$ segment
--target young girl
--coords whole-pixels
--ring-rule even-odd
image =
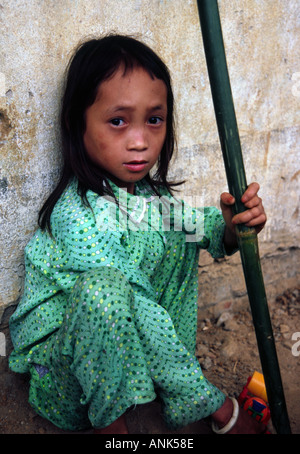
[[[242,222],[261,231],[266,219],[256,183],[250,184],[242,199],[248,209],[232,218],[231,209],[234,199],[229,193],[222,193],[221,200],[222,215],[216,208],[209,207],[202,210],[174,209],[173,184],[167,180],[167,171],[174,150],[173,97],[168,70],[158,56],[144,44],[129,37],[110,35],[100,39],[89,40],[78,48],[70,63],[61,113],[62,147],[64,160],[61,180],[41,210],[39,221],[40,227],[26,248],[26,278],[24,295],[9,323],[14,349],[9,359],[12,371],[31,374],[29,401],[36,412],[63,429],[78,430],[93,426],[99,433],[127,433],[125,412],[133,406],[160,398],[164,420],[170,428],[175,429],[211,415],[216,430],[232,433],[256,433],[262,431],[261,426],[237,408],[236,401],[226,396],[204,377],[195,355],[197,316],[197,268],[199,249],[206,248],[214,258],[236,250],[235,225]],[[194,232],[184,224],[188,217],[190,226],[204,225],[204,232]]]

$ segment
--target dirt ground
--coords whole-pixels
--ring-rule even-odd
[[[207,378],[225,392],[232,396],[238,397],[249,377],[256,370],[261,372],[261,368],[251,316],[248,310],[236,313],[225,312],[217,319],[199,317],[198,328],[198,337],[196,354]],[[300,434],[300,346],[299,339],[292,338],[293,334],[300,332],[300,287],[288,290],[269,304],[281,373],[292,433]],[[49,422],[36,415],[27,402],[28,388],[28,378],[8,371],[7,357],[0,357],[0,434],[65,434],[70,433],[57,428]],[[168,434],[172,433],[183,434],[211,433],[208,424],[204,422],[195,423],[176,432],[171,432],[166,429],[160,415],[160,405],[157,401],[138,407],[127,415],[129,429],[131,434]],[[8,340],[5,353],[9,354],[11,346]],[[89,434],[93,430],[88,430],[82,433]]]

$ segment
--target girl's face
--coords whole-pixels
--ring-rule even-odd
[[[167,103],[167,88],[162,80],[151,77],[144,69],[138,67],[124,73],[122,66],[111,78],[100,85],[95,102],[86,111],[86,128],[84,136],[84,144],[87,153],[94,163],[107,171],[112,181],[129,192],[133,194],[135,183],[143,178],[147,174],[157,161],[166,137]]]

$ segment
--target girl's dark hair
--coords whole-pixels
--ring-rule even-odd
[[[86,126],[85,115],[87,108],[93,104],[96,98],[98,88],[102,82],[113,76],[120,66],[124,66],[125,73],[135,67],[141,67],[147,71],[151,77],[155,77],[163,81],[167,88],[167,128],[166,139],[159,158],[156,171],[152,177],[148,174],[145,178],[155,193],[159,195],[159,188],[164,185],[170,193],[174,184],[167,181],[168,167],[174,151],[175,142],[174,123],[174,100],[169,71],[164,63],[148,46],[132,37],[111,34],[101,38],[89,40],[80,45],[76,50],[68,65],[65,89],[62,101],[61,116],[61,125],[63,166],[60,180],[57,186],[45,203],[39,214],[39,224],[42,229],[47,228],[51,233],[50,219],[54,206],[71,180],[75,177],[78,181],[78,192],[84,202],[88,206],[86,195],[87,191],[90,190],[100,195],[108,194],[114,196],[107,177],[104,170],[94,164],[86,153],[83,138]]]

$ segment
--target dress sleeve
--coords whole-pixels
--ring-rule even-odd
[[[213,258],[221,258],[228,254],[225,249],[224,242],[224,235],[226,225],[222,215],[221,211],[214,207],[194,208],[183,201],[180,201],[173,198],[165,199],[169,204],[169,211],[165,209],[165,211],[171,220],[171,225],[174,230],[182,230],[185,234],[185,238],[186,242],[192,242],[197,244],[200,249],[207,249]],[[237,251],[235,250],[230,255]]]
[[[207,207],[203,209],[204,213],[204,234],[203,239],[198,242],[201,249],[204,242],[205,247],[210,254],[214,258],[221,258],[227,255],[224,244],[224,239],[225,229],[226,225],[221,212],[217,208],[213,207]]]

